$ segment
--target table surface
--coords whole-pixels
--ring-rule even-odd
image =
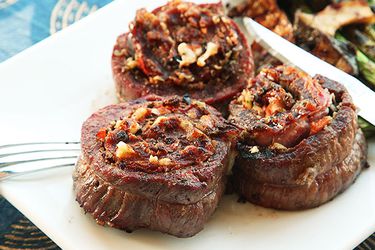
[[[84,17],[110,2],[112,0],[49,0],[41,1],[19,0],[0,0],[0,63],[39,41],[79,20]],[[59,249],[58,246],[8,202],[0,196],[0,249]],[[359,245],[356,249],[375,249],[375,233]]]

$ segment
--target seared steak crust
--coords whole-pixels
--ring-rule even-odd
[[[319,173],[315,172],[315,167],[306,168],[305,173],[293,184],[278,184],[270,182],[263,182],[253,178],[248,172],[243,172],[244,168],[238,167],[234,168],[233,172],[236,189],[242,196],[252,203],[266,207],[287,210],[296,210],[316,207],[330,200],[350,186],[364,167],[367,167],[367,145],[364,137],[362,131],[358,128],[354,143],[348,156],[342,161],[334,165],[331,165],[329,169],[324,172]]]
[[[254,111],[244,106],[237,100],[233,101],[230,107],[230,120],[234,123],[248,131],[244,133],[238,145],[239,155],[237,156],[234,171],[234,186],[240,194],[253,203],[272,208],[292,210],[308,208],[317,206],[331,199],[351,184],[366,162],[367,155],[365,138],[357,125],[356,109],[353,104],[350,96],[344,87],[338,83],[319,75],[303,85],[313,89],[312,85],[320,85],[319,91],[328,91],[332,98],[332,103],[320,101],[326,105],[328,109],[322,109],[315,121],[311,119],[312,115],[305,117],[299,116],[295,122],[305,119],[303,134],[296,136],[296,131],[303,130],[293,125],[293,121],[288,115],[288,106],[281,109],[270,117],[266,117],[265,121],[282,121],[283,116],[287,117],[286,123],[281,123],[284,127],[280,133],[289,133],[290,137],[282,137],[284,142],[294,142],[286,147],[276,141],[280,136],[272,138],[273,145],[258,144],[255,137],[261,124],[254,127],[248,125],[254,123]],[[303,83],[303,74],[297,74],[283,67],[279,67],[275,70],[283,75],[278,78],[273,74],[271,78],[275,80],[291,79],[296,83]],[[292,93],[296,100],[290,110],[294,110],[299,101],[297,93]],[[326,120],[330,121],[314,130],[314,125]],[[299,95],[307,97],[311,95],[306,92],[302,91]],[[285,87],[289,91],[294,87],[293,83]],[[257,77],[257,84],[265,79]],[[272,127],[278,128],[278,123],[272,123]],[[254,82],[248,88],[256,88]],[[262,73],[269,77],[267,70]],[[315,112],[314,108],[310,107],[310,112]],[[260,133],[271,133],[266,130]],[[266,108],[274,104],[270,102]],[[320,98],[326,94],[319,94]],[[281,83],[284,88],[286,83]],[[258,104],[254,102],[253,107]],[[309,107],[309,103],[304,106]],[[288,126],[292,128],[288,131]]]
[[[204,224],[215,210],[225,187],[226,179],[224,175],[212,189],[212,191],[194,203],[187,204],[167,202],[154,197],[147,197],[114,185],[105,181],[96,174],[91,167],[81,159],[77,164],[74,174],[74,187],[78,203],[80,204],[86,213],[92,214],[98,224],[105,225],[125,230],[129,232],[141,228],[145,228],[166,233],[180,237],[189,237],[194,235],[203,229]]]
[[[236,128],[225,121],[217,111],[204,103],[185,97],[172,96],[163,98],[158,96],[150,96],[130,102],[108,106],[96,112],[83,124],[81,141],[82,153],[73,177],[77,200],[87,213],[91,213],[98,223],[133,231],[138,228],[148,228],[181,237],[189,237],[202,230],[205,221],[213,213],[224,190],[226,179],[225,175],[233,163],[233,144],[238,132]]]
[[[155,94],[164,96],[176,94],[181,95],[188,93],[192,98],[204,101],[216,107],[220,107],[224,103],[228,104],[235,94],[244,87],[248,76],[253,74],[253,63],[251,51],[244,36],[234,21],[224,15],[222,4],[198,4],[177,1],[173,1],[149,13],[143,9],[139,10],[129,32],[119,36],[114,47],[112,58],[112,68],[118,96],[121,101],[132,100],[150,94]]]

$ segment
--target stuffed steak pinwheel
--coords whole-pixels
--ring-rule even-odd
[[[118,96],[120,101],[131,100],[150,94],[155,94],[163,96],[176,94],[180,95],[189,94],[192,98],[200,100],[219,108],[228,104],[235,95],[245,87],[247,78],[253,75],[253,63],[251,51],[244,36],[234,21],[225,15],[221,3],[213,4],[197,4],[179,1],[172,1],[167,4],[158,8],[151,12],[144,9],[138,10],[135,19],[130,26],[130,32],[120,35],[114,47],[112,58],[112,68]]]
[[[263,69],[260,74],[251,80],[240,96],[231,102],[229,121],[244,129],[238,146],[239,154],[236,159],[236,166],[233,170],[235,188],[245,199],[259,205],[279,209],[294,210],[315,207],[328,201],[348,187],[355,179],[366,164],[367,151],[366,144],[362,131],[358,128],[356,109],[346,89],[338,83],[319,75],[312,77],[294,68],[286,66],[279,66],[274,68]]]
[[[239,130],[221,117],[219,112],[202,102],[190,99],[187,95],[183,97],[171,96],[167,97],[149,96],[134,101],[108,106],[98,111],[85,121],[82,128],[82,154],[73,175],[76,198],[81,207],[95,218],[98,223],[130,231],[143,228],[159,231],[181,237],[189,237],[203,229],[204,224],[214,211],[225,189],[226,175],[234,163],[234,146]]]

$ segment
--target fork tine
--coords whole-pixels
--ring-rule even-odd
[[[0,156],[3,162],[0,162],[0,180],[2,180],[14,176],[55,168],[74,166],[76,161],[79,156],[80,148],[80,142],[76,141],[74,142],[34,142],[0,145]]]
[[[0,154],[0,158],[16,155],[27,154],[35,153],[48,152],[59,152],[76,151],[80,151],[80,149],[40,149],[42,150],[37,150],[27,151],[11,153],[4,154]]]
[[[62,164],[45,167],[37,169],[33,169],[29,171],[25,170],[20,171],[14,170],[9,170],[1,171],[0,174],[0,181],[7,179],[11,177],[14,177],[26,174],[31,173],[42,171],[49,169],[59,168],[64,167],[74,166],[76,164],[74,163],[68,163],[66,164]]]
[[[17,146],[34,145],[38,145],[55,144],[63,144],[67,145],[72,144],[80,144],[80,142],[79,141],[75,141],[73,142],[36,142],[24,143],[8,144],[4,145],[0,145],[0,149],[5,148],[13,147]]]
[[[79,156],[78,155],[76,156],[68,156],[56,157],[42,158],[26,160],[19,161],[5,162],[0,162],[0,169],[6,167],[21,164],[31,162],[42,161],[53,160],[70,159],[75,159]]]

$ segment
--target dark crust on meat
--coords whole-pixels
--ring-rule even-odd
[[[343,161],[333,165],[324,172],[321,173],[307,183],[301,184],[287,185],[283,184],[279,185],[255,180],[240,168],[234,168],[234,179],[235,187],[242,196],[252,203],[267,207],[285,210],[296,210],[316,207],[332,199],[338,194],[342,192],[352,184],[363,168],[367,166],[367,146],[362,131],[358,128],[354,143],[348,156]],[[306,172],[307,176],[310,173]]]
[[[225,176],[233,164],[234,152],[233,144],[238,130],[223,119],[219,112],[204,103],[189,99],[182,107],[201,104],[208,114],[216,120],[216,127],[213,132],[207,133],[215,142],[214,153],[202,162],[162,171],[146,171],[139,169],[121,168],[115,161],[108,161],[103,146],[106,142],[98,139],[98,131],[115,120],[120,120],[142,107],[146,107],[157,102],[173,104],[186,101],[186,97],[171,96],[166,98],[152,95],[126,103],[111,105],[99,110],[88,118],[83,125],[81,140],[82,154],[73,175],[76,198],[85,211],[91,213],[98,223],[128,230],[134,230],[138,228],[148,228],[181,237],[188,237],[194,235],[202,229],[204,223],[214,211],[223,192],[226,180]]]
[[[106,225],[128,231],[144,228],[170,234],[179,237],[191,237],[203,229],[204,224],[215,210],[225,188],[225,176],[213,187],[211,192],[195,203],[185,204],[171,203],[160,200],[157,196],[153,197],[148,197],[125,190],[110,183],[105,181],[97,175],[91,167],[83,161],[81,159],[77,164],[74,174],[74,188],[76,193],[77,201],[86,213],[90,213],[99,225]]]
[[[150,84],[148,79],[145,77],[140,69],[136,68],[130,71],[123,71],[125,59],[134,55],[134,50],[130,33],[123,34],[118,37],[113,51],[123,51],[124,55],[118,56],[112,55],[112,69],[116,87],[117,95],[120,101],[125,101],[132,100],[150,94],[155,94],[164,96],[176,94],[179,95],[189,94],[192,98],[204,101],[209,104],[213,105],[214,107],[219,108],[236,94],[246,85],[248,76],[253,76],[253,64],[251,51],[243,34],[233,20],[227,18],[228,23],[238,35],[238,39],[243,48],[239,53],[238,64],[238,71],[230,73],[231,77],[224,84],[216,84],[212,81],[208,83],[204,83],[203,89],[189,88],[183,85],[173,84]],[[220,8],[220,4],[204,4],[197,6],[207,7],[213,10]],[[154,12],[161,10],[158,7]]]

